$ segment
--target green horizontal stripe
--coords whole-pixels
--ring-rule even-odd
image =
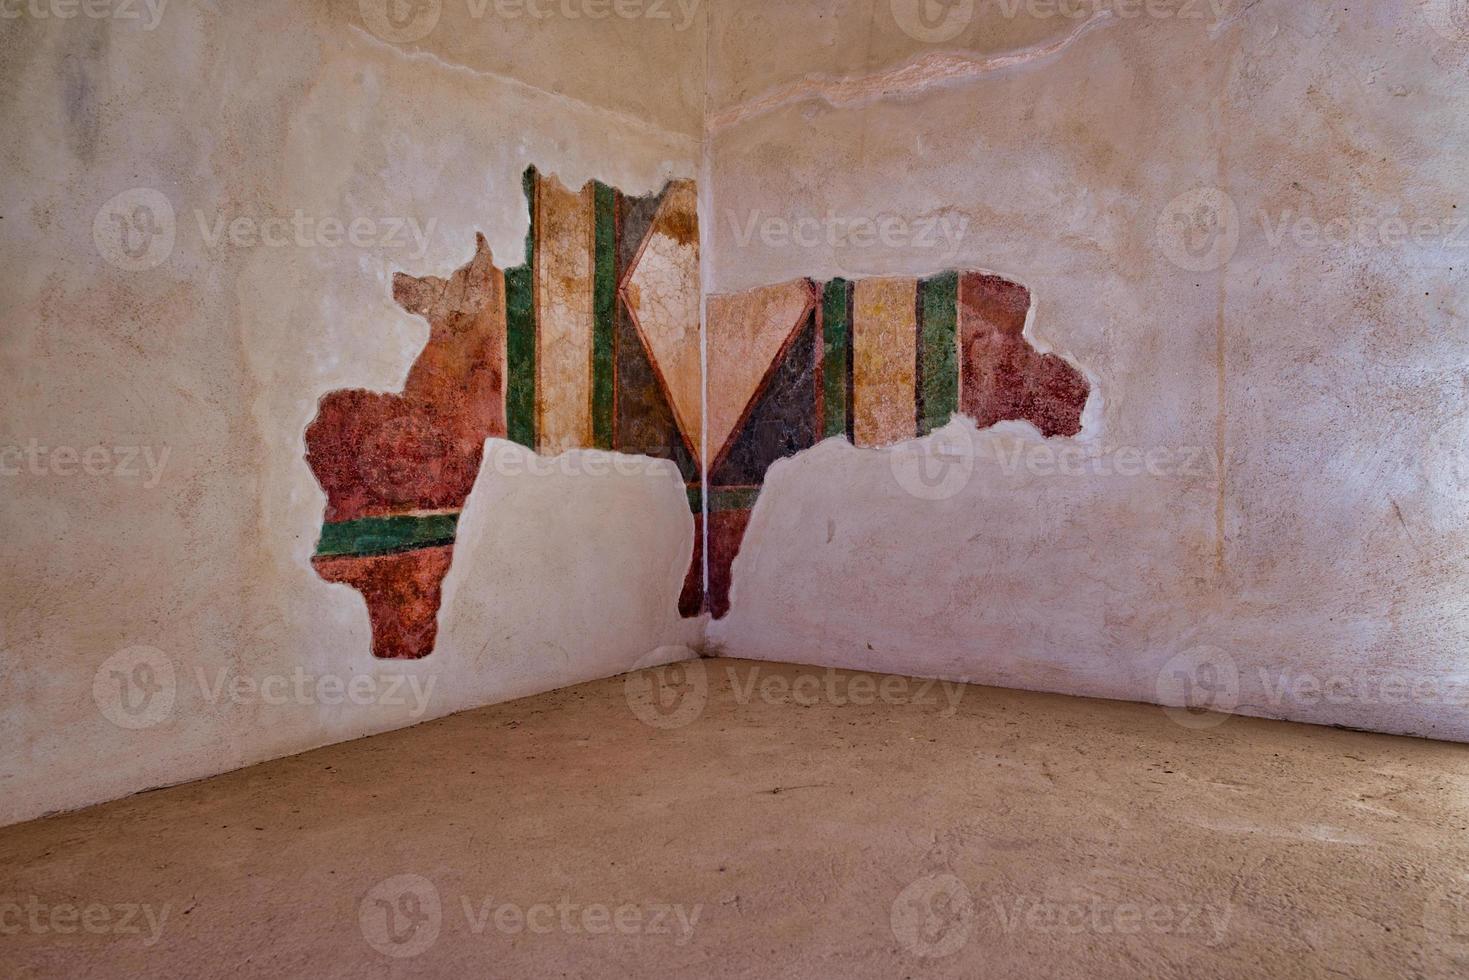
[[[369,556],[390,554],[430,547],[448,545],[454,542],[459,514],[423,516],[397,516],[381,518],[368,518],[351,521],[324,524],[316,552],[317,556]]]
[[[753,508],[760,492],[760,487],[719,488],[715,487],[710,489],[710,512],[721,512],[735,510],[748,510]]]

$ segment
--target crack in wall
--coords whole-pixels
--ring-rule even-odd
[[[959,52],[933,52],[900,66],[857,77],[836,78],[825,75],[812,75],[787,85],[769,94],[716,112],[706,119],[706,131],[712,134],[793,104],[817,99],[834,108],[847,108],[871,103],[885,98],[918,94],[938,86],[973,80],[1044,61],[1057,56],[1094,29],[1117,21],[1111,10],[1104,9],[1095,13],[1062,38],[1052,42],[994,55],[979,57]]]

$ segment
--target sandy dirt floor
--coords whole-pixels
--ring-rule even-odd
[[[791,666],[709,659],[537,696],[0,831],[0,974],[7,977],[424,976],[527,977],[1440,977],[1469,975],[1469,747],[1257,720],[1170,714],[1158,708]]]

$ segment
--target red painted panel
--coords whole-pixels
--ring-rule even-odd
[[[730,593],[732,573],[732,563],[739,551],[751,514],[749,510],[712,511],[709,515],[709,556],[710,574],[708,608],[715,619],[721,618],[728,613],[730,606]]]
[[[437,628],[437,613],[440,603],[442,582],[450,566],[454,546],[448,545],[383,556],[320,557],[312,562],[321,579],[349,585],[361,592],[367,604],[372,630],[374,656],[383,659],[422,659],[433,651]]]
[[[998,277],[970,272],[960,279],[959,316],[961,371],[961,410],[982,428],[1010,419],[1031,421],[1045,436],[1074,436],[1081,431],[1081,417],[1089,392],[1089,384],[1081,373],[1056,354],[1039,354],[1022,335],[1032,296],[1025,287]]]
[[[505,321],[503,277],[495,268],[485,239],[478,235],[476,256],[449,279],[396,275],[393,296],[404,309],[429,320],[431,336],[410,371],[402,394],[381,394],[358,389],[333,392],[322,399],[318,415],[306,432],[307,461],[328,496],[326,521],[336,522],[422,510],[456,510],[462,507],[477,476],[485,439],[506,434],[504,391]]]

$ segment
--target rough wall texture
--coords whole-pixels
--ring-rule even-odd
[[[1469,424],[1463,291],[1469,39],[1451,4],[1386,0],[1350,9],[1272,0],[1147,5],[731,0],[712,7],[707,67],[703,19],[674,3],[668,20],[502,17],[496,5],[263,2],[165,8],[140,20],[22,16],[0,33],[7,182],[0,188],[5,466],[0,822],[72,806],[627,668],[650,652],[696,642],[702,582],[688,555],[708,538],[711,638],[732,653],[1173,703],[1464,739]],[[351,429],[331,398],[361,401],[385,449],[324,491],[306,462],[308,425]],[[321,519],[393,518],[412,503],[411,552],[317,554]],[[556,177],[555,263],[502,282],[528,240],[523,175],[533,165]],[[420,432],[418,410],[445,402],[412,374],[422,353],[473,405],[448,432]],[[700,252],[710,328],[703,393],[688,331],[690,249]],[[571,281],[543,331],[517,331],[524,293]],[[690,468],[702,453],[710,463],[708,535],[688,517]],[[438,362],[436,332],[452,311],[479,353]],[[617,220],[646,232],[599,238],[600,188],[617,188]],[[494,379],[483,328],[504,315],[506,374]],[[433,293],[458,275],[465,294],[450,312]],[[599,255],[616,263],[615,290],[591,281]],[[590,340],[567,328],[592,313],[606,328]],[[704,248],[690,232],[697,192]]]
[[[12,382],[3,401],[3,612],[0,616],[0,823],[124,794],[628,668],[651,651],[698,641],[699,629],[676,610],[695,535],[682,477],[673,463],[586,452],[539,459],[497,440],[476,468],[473,435],[498,428],[493,410],[452,434],[447,470],[430,476],[459,491],[479,479],[458,527],[431,659],[375,660],[364,592],[397,591],[407,641],[435,625],[425,614],[446,556],[429,546],[408,574],[370,566],[326,571],[352,585],[324,582],[311,565],[328,499],[306,462],[306,432],[327,393],[353,389],[374,405],[414,403],[419,387],[409,370],[441,322],[423,285],[450,281],[468,265],[480,313],[499,303],[488,257],[520,259],[528,229],[522,174],[538,164],[576,189],[595,179],[639,197],[697,172],[704,48],[701,24],[527,22],[455,21],[464,8],[443,4],[445,20],[411,42],[369,4],[265,0],[248,4],[166,4],[158,21],[21,16],[0,28],[0,123],[6,132],[0,247],[1,367]],[[404,489],[424,477],[412,453],[370,479]],[[415,445],[413,425],[402,420],[382,436]],[[457,378],[475,391],[496,381],[477,372]],[[347,497],[352,512],[383,502]]]
[[[974,335],[965,352],[998,346],[1039,368],[1038,386],[1051,387],[1047,364],[1076,364],[1092,388],[1079,434],[1009,422],[977,430],[1031,395],[1003,383],[964,402],[965,418],[883,453],[833,439],[770,468],[731,571],[730,613],[709,634],[728,654],[914,673],[1073,693],[1221,707],[1270,716],[1465,739],[1468,546],[1466,371],[1464,146],[1469,143],[1469,35],[1448,5],[1389,0],[1346,8],[1312,3],[1064,4],[734,0],[716,7],[711,27],[708,281],[714,293],[735,293],[793,278],[929,277],[945,269],[987,270],[1033,294],[1018,347],[1019,312]]]

